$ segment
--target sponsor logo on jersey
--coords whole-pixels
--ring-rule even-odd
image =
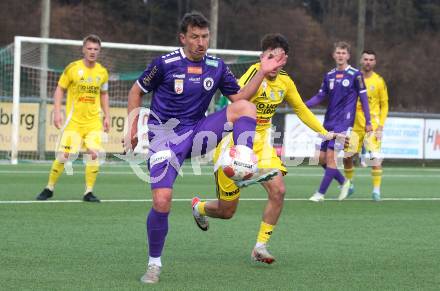
[[[344,74],[336,74],[335,78],[336,76],[336,79],[342,79],[344,76]]]
[[[144,86],[149,86],[151,81],[157,72],[158,71],[158,67],[155,65],[151,70],[149,74],[148,75],[144,77],[142,81]]]
[[[329,89],[332,90],[333,90],[334,86],[334,84],[335,80],[333,79],[329,79]]]
[[[218,62],[217,60],[213,60],[207,59],[206,62],[207,65],[215,67],[218,67]]]
[[[354,75],[355,72],[351,70],[348,70],[347,73],[351,75]]]
[[[278,104],[274,104],[258,103],[257,105],[256,103],[257,113],[260,114],[271,114],[275,113],[276,110],[278,106]]]
[[[214,80],[210,77],[208,77],[203,80],[203,85],[205,89],[206,90],[208,91],[212,89],[214,84]]]
[[[181,94],[183,93],[184,85],[184,80],[182,79],[175,79],[174,82],[174,90],[176,94]]]
[[[200,83],[201,79],[201,77],[190,77],[189,80],[190,81],[194,83]]]
[[[348,87],[350,85],[350,81],[348,79],[344,79],[342,82],[342,84],[344,87]]]
[[[187,72],[190,74],[200,74],[198,75],[202,74],[202,67],[195,67],[191,66],[187,68]]]
[[[173,74],[173,76],[172,74],[173,78],[180,79],[185,79],[185,76],[187,75],[183,74]]]
[[[78,85],[77,88],[77,92],[81,93],[98,94],[100,89],[100,87],[99,86],[87,85]]]

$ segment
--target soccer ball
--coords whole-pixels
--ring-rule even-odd
[[[250,179],[257,171],[257,158],[254,153],[253,150],[246,146],[242,145],[236,145],[231,147],[223,153],[222,160],[221,164],[223,171],[227,177],[235,181],[240,181]]]

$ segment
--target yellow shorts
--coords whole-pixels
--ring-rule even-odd
[[[59,143],[57,147],[58,152],[74,153],[78,153],[82,149],[91,149],[99,151],[102,150],[102,142],[103,128],[101,122],[95,122],[85,125],[80,125],[74,122],[70,122],[64,129]]]
[[[256,137],[254,144],[254,151],[258,158],[258,169],[279,169],[283,175],[287,174],[287,169],[278,156],[277,157],[276,151],[269,142],[264,142],[264,137]],[[230,201],[238,199],[240,195],[240,190],[233,181],[225,175],[221,167],[218,167],[214,174],[215,178],[217,198],[226,201]],[[222,153],[229,149],[233,144],[232,133],[224,138],[216,148],[214,156],[214,163],[217,163],[218,159]]]
[[[378,122],[372,117],[372,123],[373,131],[369,133],[365,133],[365,119],[356,118],[354,123],[353,130],[350,140],[349,152],[353,153],[357,153],[361,152],[362,146],[364,145],[366,150],[372,153],[380,153],[381,147],[381,141],[377,139],[376,134],[375,134],[378,126]]]

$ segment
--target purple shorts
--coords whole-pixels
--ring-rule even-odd
[[[325,140],[321,143],[320,147],[320,151],[325,152],[329,149],[334,150],[343,150],[344,148],[344,144],[342,144],[334,139],[332,140]],[[343,133],[347,132],[348,128],[353,126],[352,125],[351,123],[350,125],[348,121],[347,124],[342,124],[338,126],[331,129],[325,126],[325,127],[328,131],[332,131],[336,133]]]
[[[179,171],[185,159],[190,157],[199,156],[215,148],[227,132],[228,126],[226,112],[226,107],[222,110],[206,116],[193,125],[176,125],[172,124],[169,126],[159,125],[161,126],[149,125],[150,130],[149,134],[150,144],[150,149],[147,162],[150,171],[151,185],[151,189],[162,188],[172,188]]]

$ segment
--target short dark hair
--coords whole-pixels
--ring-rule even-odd
[[[370,49],[364,49],[362,52],[363,55],[364,53],[367,54],[374,55],[376,58],[376,52],[374,50]]]
[[[337,48],[344,49],[346,49],[349,54],[351,51],[351,47],[349,43],[345,41],[338,41],[334,43],[334,50],[332,51],[336,51]]]
[[[199,12],[197,11],[191,11],[193,12],[186,13],[183,17],[180,24],[180,31],[178,32],[185,34],[187,31],[189,26],[203,28],[209,28],[209,22],[205,16]]]
[[[90,34],[86,36],[83,40],[83,46],[88,42],[90,42],[99,44],[100,47],[101,45],[101,41],[100,37],[94,34]]]
[[[289,51],[289,44],[286,38],[286,37],[279,33],[271,33],[263,36],[261,40],[261,47],[262,51],[265,51],[270,48],[272,49],[281,48],[285,51],[286,55]]]

